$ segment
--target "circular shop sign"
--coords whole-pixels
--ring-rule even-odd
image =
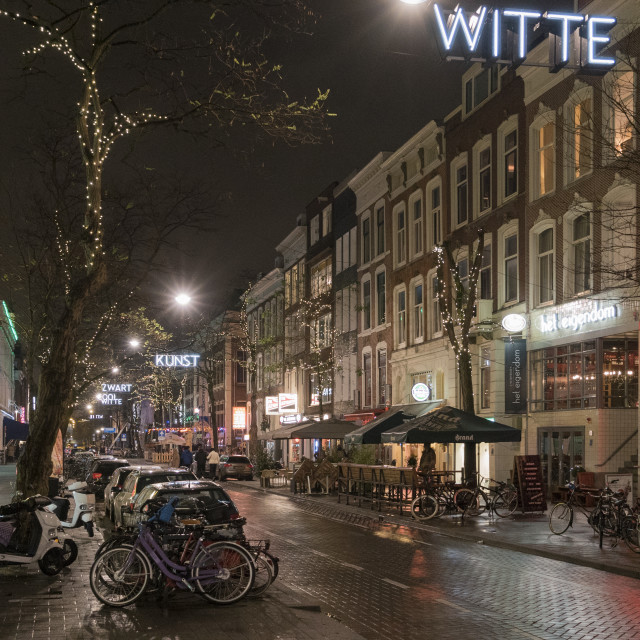
[[[414,399],[419,402],[424,402],[430,398],[430,390],[428,386],[424,383],[417,383],[412,387],[411,394]]]
[[[526,319],[523,315],[517,314],[510,314],[505,316],[502,320],[502,327],[507,331],[511,333],[517,333],[522,331],[526,326]]]

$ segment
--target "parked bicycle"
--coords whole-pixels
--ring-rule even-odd
[[[467,515],[475,516],[487,512],[490,517],[494,514],[502,518],[508,517],[514,513],[518,505],[518,495],[516,487],[511,483],[498,481],[484,477],[480,473],[476,473],[475,489],[463,488],[458,491],[465,496],[459,495],[459,500],[466,505],[463,514],[463,518]]]
[[[412,501],[411,510],[412,517],[417,520],[428,520],[435,517],[439,517],[448,513],[462,513],[467,505],[469,495],[453,482],[449,481],[440,482],[438,479],[440,474],[427,474],[424,478],[424,485],[426,493],[417,497]]]
[[[173,588],[198,593],[211,602],[218,604],[230,604],[246,596],[254,585],[256,570],[255,560],[249,551],[234,541],[207,541],[207,529],[218,525],[194,525],[189,535],[195,537],[195,542],[177,559],[172,560],[164,549],[159,539],[174,510],[175,500],[173,499],[149,520],[139,524],[139,532],[133,544],[123,543],[103,551],[95,560],[90,570],[90,586],[95,596],[104,604],[115,607],[122,607],[134,603],[143,595],[155,576],[162,575]]]
[[[567,486],[568,492],[567,499],[556,504],[551,511],[549,515],[549,527],[552,533],[556,535],[561,535],[567,531],[569,527],[573,527],[575,510],[582,513],[590,524],[598,516],[598,511],[591,512],[578,501],[577,495],[579,495],[580,488],[577,483],[569,483]]]

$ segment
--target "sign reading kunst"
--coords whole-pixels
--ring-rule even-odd
[[[434,4],[435,20],[446,60],[487,61],[509,64],[524,62],[530,50],[549,37],[549,70],[556,72],[570,64],[580,68],[582,72],[603,73],[615,66],[615,58],[602,56],[602,50],[612,42],[608,33],[616,24],[616,18],[608,16],[598,16],[564,12],[541,12],[529,9],[498,9],[482,5],[475,11],[467,11],[459,6],[453,11],[442,10],[438,4]]]
[[[167,354],[155,354],[155,366],[162,367],[197,367],[197,361],[202,357],[198,354],[181,355]]]
[[[515,339],[505,343],[505,413],[510,414],[518,414],[526,412],[527,396],[527,386],[526,373],[527,369],[526,360],[526,339]]]

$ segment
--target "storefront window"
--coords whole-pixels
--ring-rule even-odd
[[[638,406],[638,340],[620,338],[602,340],[602,365],[598,366],[596,356],[596,341],[591,341],[534,351],[529,354],[531,364],[530,401],[532,411],[548,411],[568,409],[595,408],[597,395],[601,395],[604,408],[626,408]],[[602,389],[599,388],[597,374],[601,369]]]

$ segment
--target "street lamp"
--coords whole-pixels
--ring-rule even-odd
[[[191,298],[188,294],[184,293],[179,293],[175,298],[176,303],[182,306],[186,306],[187,305],[191,302]]]
[[[140,346],[140,342],[138,339],[134,338],[132,338],[129,342],[129,343],[131,347],[136,348]]]

